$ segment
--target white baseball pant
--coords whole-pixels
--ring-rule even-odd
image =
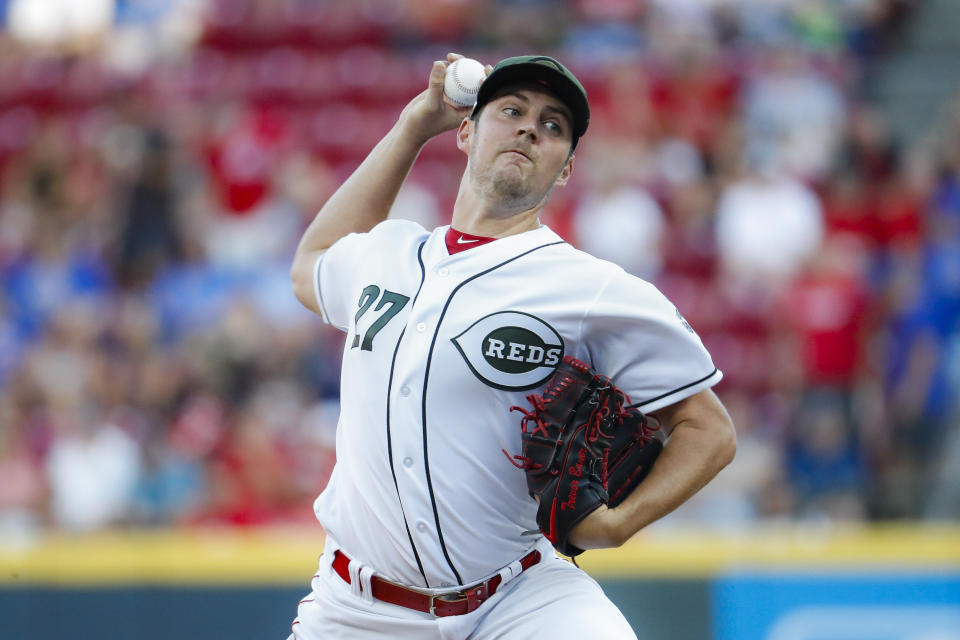
[[[503,585],[475,611],[457,616],[439,617],[372,599],[359,588],[360,579],[348,585],[331,567],[334,545],[328,544],[320,559],[319,570],[311,582],[312,590],[299,604],[289,640],[348,640],[378,638],[397,640],[516,640],[545,637],[561,640],[565,639],[602,638],[606,640],[636,640],[636,636],[624,616],[606,596],[593,578],[556,554],[544,538],[543,560]],[[364,575],[363,567],[351,567],[352,575]]]

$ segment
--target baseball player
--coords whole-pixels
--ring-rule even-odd
[[[528,491],[523,473],[503,453],[520,451],[520,424],[510,409],[541,388],[565,356],[574,356],[603,372],[672,434],[648,477],[615,508],[601,507],[577,524],[569,540],[581,549],[615,547],[689,498],[733,458],[735,438],[730,418],[710,388],[722,378],[702,343],[673,305],[652,285],[570,246],[538,219],[553,189],[567,184],[574,167],[574,151],[589,122],[589,103],[581,83],[558,61],[544,56],[509,57],[490,70],[473,109],[455,107],[443,97],[445,68],[460,55],[433,64],[427,89],[407,104],[395,125],[323,207],[300,241],[291,272],[295,293],[305,306],[345,333],[336,466],[314,509],[327,537],[311,591],[299,605],[290,637],[303,640],[369,638],[446,639],[636,637],[628,623],[591,577],[557,555],[536,524],[537,503]],[[468,160],[449,225],[429,231],[412,222],[387,218],[390,207],[424,143],[451,128]]]

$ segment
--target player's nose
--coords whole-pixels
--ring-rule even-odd
[[[522,138],[525,137],[529,137],[531,141],[535,141],[537,138],[537,133],[536,126],[530,122],[525,122],[518,125],[517,132],[517,136]]]

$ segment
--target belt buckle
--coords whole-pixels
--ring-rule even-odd
[[[449,593],[432,595],[430,599],[429,613],[437,618],[436,608],[435,604],[437,600],[444,602],[458,602],[464,599],[463,597],[458,597],[461,592],[447,592]]]
[[[431,596],[430,600],[429,613],[437,618],[436,607],[435,603],[438,600],[445,602],[453,603],[466,601],[466,614],[475,610],[486,600],[485,595],[487,591],[487,587],[486,583],[481,583],[468,589],[456,592],[451,592]]]

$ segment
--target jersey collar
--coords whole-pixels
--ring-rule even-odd
[[[497,238],[474,235],[458,231],[451,226],[447,230],[445,236],[445,243],[449,254],[451,255],[495,241]]]
[[[563,242],[562,238],[551,229],[544,225],[532,230],[496,239],[496,242],[474,243],[483,247],[477,251],[462,251],[452,254],[448,252],[446,241],[450,227],[446,225],[434,230],[424,249],[423,258],[427,267],[436,266],[440,263],[458,264],[462,262],[471,270],[484,268],[495,265],[541,245]]]

